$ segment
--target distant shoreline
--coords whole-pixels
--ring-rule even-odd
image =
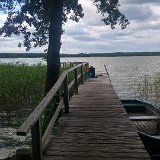
[[[160,52],[115,52],[113,53],[87,53],[71,54],[60,54],[60,57],[116,57],[133,56],[160,56]],[[0,58],[41,58],[46,57],[47,54],[45,53],[0,53]]]

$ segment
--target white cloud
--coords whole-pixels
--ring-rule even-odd
[[[150,1],[142,0],[143,1],[135,0],[123,0],[119,2],[123,2],[123,6],[121,6],[122,12],[129,18],[131,23],[126,29],[122,31],[119,26],[113,30],[110,29],[109,26],[105,26],[101,21],[102,16],[96,13],[96,8],[89,3],[85,4],[84,0],[82,1],[85,7],[84,6],[85,17],[79,24],[75,25],[72,29],[76,28],[76,32],[81,32],[79,40],[73,35],[67,34],[63,36],[71,36],[73,41],[74,41],[74,45],[68,47],[64,42],[63,48],[72,47],[72,52],[74,53],[74,48],[81,52],[102,52],[133,51],[160,51],[160,46],[159,44],[160,40],[159,36],[160,34],[160,9],[159,11],[160,4],[160,0],[155,0],[150,3]],[[82,33],[81,31],[86,31]]]
[[[122,10],[125,12],[125,14],[129,20],[143,21],[147,21],[146,20],[154,18],[153,12],[150,6],[151,5],[145,4],[147,5],[135,5],[133,8],[133,5],[129,5],[125,7],[126,8]]]

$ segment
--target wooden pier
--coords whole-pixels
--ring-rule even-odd
[[[89,63],[81,63],[68,70],[64,71],[56,83],[35,109],[20,127],[17,131],[17,135],[26,136],[31,130],[32,148],[32,159],[35,160],[148,160],[150,158],[136,131],[136,129],[130,120],[111,84],[108,74],[101,75],[96,78],[91,78],[84,83],[84,72]],[[41,119],[43,114],[51,102],[52,102],[55,95],[59,95],[60,99],[59,105],[57,106],[56,110],[53,114],[42,138],[41,124],[42,126]],[[75,94],[69,102],[69,93],[71,89],[75,89]],[[59,118],[57,124],[56,121],[62,109],[64,108],[65,113]],[[74,75],[74,79],[68,81],[70,74]],[[79,82],[82,84],[78,87]]]
[[[137,133],[135,128],[129,118],[116,94],[110,81],[108,75],[104,75],[97,78],[90,79],[85,83],[78,88],[78,94],[74,95],[69,103],[70,114],[64,114],[58,121],[52,133],[49,137],[49,142],[43,153],[44,153],[44,160],[146,160],[150,159],[148,154],[143,145]]]

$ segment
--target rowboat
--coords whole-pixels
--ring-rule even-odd
[[[125,100],[121,100],[122,103],[124,108],[128,114],[129,119],[130,119],[136,128],[139,135],[142,141],[152,160],[160,160],[160,115],[160,111],[159,107],[155,106],[148,102],[136,99],[129,99]]]

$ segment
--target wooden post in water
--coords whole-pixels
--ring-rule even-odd
[[[106,65],[104,65],[105,69],[111,83],[111,80],[107,69]]]
[[[77,67],[74,71],[75,84],[75,92],[77,95],[78,91],[78,79],[77,75],[78,77],[78,72]]]
[[[36,123],[34,125],[31,130],[32,136],[32,160],[43,160],[42,151],[42,141],[41,132],[41,128],[40,119],[38,119]]]
[[[64,99],[65,113],[69,113],[69,97],[68,84],[68,73],[65,78],[63,83],[64,91],[64,96],[63,94]]]

